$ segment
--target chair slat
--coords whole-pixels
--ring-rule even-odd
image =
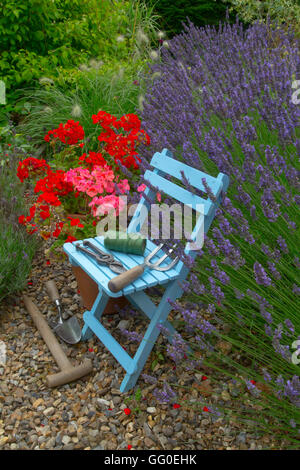
[[[175,184],[156,174],[151,171],[147,170],[144,176],[145,180],[150,182],[154,186],[160,189],[165,193],[186,205],[192,207],[192,209],[196,210],[198,205],[198,211],[200,205],[204,205],[204,215],[208,214],[212,206],[212,202],[210,200],[206,200],[196,195],[192,194],[184,188],[180,187]]]
[[[216,178],[209,175],[201,171],[191,167],[171,157],[169,151],[165,152],[165,148],[161,153],[157,152],[154,155],[151,161],[151,165],[157,169],[182,181],[181,171],[183,171],[190,184],[194,187],[204,192],[206,192],[205,188],[202,182],[202,178],[206,179],[207,184],[217,198],[221,189],[220,183]]]

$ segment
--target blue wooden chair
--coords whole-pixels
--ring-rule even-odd
[[[171,343],[173,335],[176,331],[167,319],[171,309],[168,299],[174,300],[180,297],[183,292],[179,284],[187,277],[189,270],[183,262],[179,261],[174,268],[164,272],[146,269],[143,275],[118,293],[112,293],[108,287],[109,280],[116,276],[107,266],[100,266],[92,259],[76,249],[73,243],[65,243],[64,249],[72,265],[81,267],[98,285],[99,293],[91,310],[83,313],[84,325],[82,332],[82,340],[89,340],[94,333],[113,355],[127,372],[119,390],[125,393],[134,386],[143,368],[160,333],[157,325],[161,324],[168,329],[170,333],[168,339]],[[152,171],[147,170],[144,176],[155,188],[159,188],[171,197],[195,209],[202,204],[204,209],[197,219],[192,233],[191,240],[195,240],[200,230],[206,234],[215,216],[215,211],[221,200],[223,192],[227,190],[229,179],[227,175],[220,173],[217,178],[208,175],[172,158],[171,152],[164,148],[161,153],[155,153],[151,161]],[[146,332],[133,358],[122,347],[104,327],[100,322],[102,314],[110,297],[120,297],[125,296],[133,306],[142,311],[150,321]],[[139,232],[143,222],[143,205],[148,209],[151,201],[156,202],[156,192],[147,187],[145,191],[147,201],[143,196],[128,227],[127,232]],[[177,185],[170,180],[170,176],[182,181],[182,171],[192,187],[205,192],[202,181],[204,177],[215,197],[214,201],[202,198]],[[114,251],[113,255],[129,269],[143,262],[143,257]],[[165,286],[165,291],[158,306],[155,305],[144,291],[148,288],[159,284]],[[107,252],[104,246],[103,237],[96,237],[90,240],[102,250]],[[157,246],[148,238],[145,253],[146,256]],[[198,252],[191,250],[190,241],[185,248],[185,253],[194,258]],[[162,253],[158,254],[151,261],[157,260]],[[165,262],[167,264],[171,261],[168,257]]]

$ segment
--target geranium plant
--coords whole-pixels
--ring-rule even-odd
[[[77,121],[69,120],[66,124],[61,123],[57,129],[50,130],[45,136],[45,141],[50,144],[54,152],[53,161],[48,163],[43,159],[29,157],[19,162],[17,175],[21,182],[29,178],[34,184],[35,201],[29,210],[29,215],[20,215],[19,223],[25,225],[29,233],[37,232],[45,239],[53,238],[57,239],[53,247],[60,246],[65,242],[95,235],[95,227],[100,217],[113,211],[117,217],[124,206],[120,195],[130,192],[130,187],[127,179],[122,179],[120,166],[137,170],[139,166],[139,159],[136,148],[142,140],[146,145],[150,145],[150,138],[140,127],[141,123],[137,116],[133,114],[123,115],[120,120],[104,111],[99,111],[97,115],[92,115],[93,123],[102,125],[103,131],[98,137],[99,143],[99,149],[95,152],[88,151],[78,156],[87,145],[84,141],[84,130]],[[121,128],[125,129],[126,135],[116,132]],[[63,145],[63,150],[56,152],[57,147]],[[80,216],[76,217],[72,213],[80,214],[84,220],[84,224]]]

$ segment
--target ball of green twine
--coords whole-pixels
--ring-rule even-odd
[[[104,244],[105,248],[116,251],[133,254],[139,255],[143,256],[146,246],[146,239],[140,234],[134,233],[130,233],[115,231],[108,231],[105,236],[104,240]]]

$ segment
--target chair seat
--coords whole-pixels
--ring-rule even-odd
[[[175,268],[162,272],[152,269],[146,267],[142,276],[126,287],[121,291],[117,293],[112,293],[108,287],[108,282],[117,275],[108,267],[99,265],[93,258],[77,250],[73,242],[64,244],[64,250],[68,256],[72,264],[80,266],[98,285],[105,293],[111,297],[119,297],[123,295],[129,295],[135,292],[140,291],[152,286],[160,284],[164,284],[179,277],[179,273]],[[87,239],[104,251],[110,253],[128,269],[130,269],[144,262],[144,257],[136,255],[129,254],[108,250],[104,246],[104,237],[96,237]],[[145,251],[145,257],[158,246],[148,239]],[[156,256],[152,258],[151,263],[156,261],[164,254],[161,249]],[[165,266],[173,260],[168,257],[160,266]],[[76,243],[83,244],[83,240],[74,242]]]

